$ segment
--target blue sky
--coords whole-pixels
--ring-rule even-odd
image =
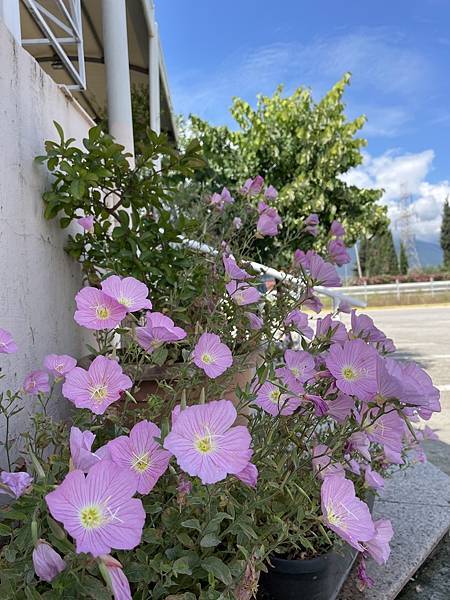
[[[365,113],[369,120],[363,132],[369,142],[364,166],[347,177],[356,184],[380,186],[386,189],[384,200],[388,205],[394,225],[398,214],[398,198],[403,188],[412,194],[417,236],[430,241],[437,240],[443,200],[450,191],[450,154],[448,150],[450,129],[450,0],[442,0],[282,0],[273,3],[266,0],[230,0],[223,2],[200,0],[158,0],[156,9],[176,112],[187,114],[192,112],[217,124],[232,124],[229,109],[232,96],[240,96],[253,103],[257,93],[271,94],[280,82],[289,93],[299,85],[308,85],[317,99],[346,71],[352,71],[352,84],[346,96],[348,116]]]

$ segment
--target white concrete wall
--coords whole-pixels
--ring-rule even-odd
[[[67,136],[82,140],[92,123],[79,106],[47,76],[30,54],[16,43],[4,24],[0,21],[0,327],[11,331],[19,347],[19,352],[14,355],[0,354],[0,367],[6,377],[0,381],[0,389],[5,390],[8,385],[19,386],[28,372],[41,367],[44,356],[49,353],[65,353],[78,357],[82,354],[84,332],[73,321],[74,297],[81,285],[80,266],[66,255],[63,249],[68,230],[60,230],[57,220],[47,222],[43,216],[42,192],[49,187],[49,176],[44,166],[34,162],[34,156],[44,153],[44,140],[58,138],[52,120],[61,124]],[[27,398],[27,407],[15,425],[15,430],[27,428],[27,411],[33,407],[34,400]],[[66,400],[59,399],[54,403],[53,412],[62,415],[67,412]],[[0,469],[6,467],[3,453],[0,449]],[[0,438],[4,439],[4,423],[0,423]]]

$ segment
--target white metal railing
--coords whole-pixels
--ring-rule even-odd
[[[44,36],[43,38],[22,39],[22,46],[47,44],[51,46],[59,58],[62,64],[75,83],[66,87],[69,89],[78,90],[86,90],[85,64],[83,44],[81,5],[81,0],[54,0],[58,13],[56,14],[45,7],[36,0],[22,0],[27,9]],[[77,68],[64,48],[68,45],[77,47]],[[66,34],[66,37],[57,36],[53,30],[55,26]]]
[[[314,291],[318,294],[330,297],[333,301],[333,305],[336,309],[340,302],[344,301],[353,306],[362,308],[367,306],[367,302],[352,297],[345,294],[341,288],[328,288],[324,286],[315,286]],[[301,287],[302,283],[299,279],[294,276],[253,261],[248,261],[252,268],[259,273],[270,275],[276,280],[286,282],[293,286]],[[219,251],[206,244],[192,240],[184,239],[183,243],[193,249],[197,250],[206,254],[217,255]]]
[[[348,286],[340,288],[333,288],[333,290],[342,290],[342,292],[351,294],[355,296],[362,296],[366,297],[370,295],[387,294],[396,294],[398,298],[403,293],[429,293],[432,295],[437,292],[450,291],[450,281],[435,281],[432,277],[430,280],[425,282],[408,282],[404,283],[396,282],[390,284],[370,285],[365,284],[357,286]]]

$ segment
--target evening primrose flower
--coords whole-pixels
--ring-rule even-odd
[[[123,568],[121,563],[110,555],[101,555],[100,569],[102,572],[102,566],[106,571],[106,576],[105,578],[113,594],[115,600],[132,600],[131,588],[128,580],[123,571]]]
[[[34,570],[38,578],[49,583],[61,572],[66,568],[66,563],[56,551],[52,547],[49,543],[42,539],[39,539],[36,544],[32,554],[32,558]]]
[[[272,416],[276,416],[281,415],[285,416],[293,414],[296,409],[300,406],[301,400],[297,397],[284,392],[280,388],[280,387],[269,381],[266,381],[258,390],[256,396],[255,403]]]
[[[77,427],[72,426],[70,431],[69,444],[73,468],[81,470],[84,472],[89,472],[90,468],[96,464],[101,460],[105,458],[110,458],[107,445],[101,447],[96,452],[92,452],[92,445],[96,436],[90,430],[82,431]]]
[[[12,472],[2,471],[0,475],[0,482],[7,487],[14,497],[17,498],[21,497],[33,482],[33,477],[27,473],[22,471],[16,472]]]
[[[209,378],[215,378],[222,374],[232,365],[233,361],[232,353],[226,344],[222,343],[218,335],[210,333],[204,333],[199,339],[194,349],[193,356],[193,360],[197,367],[201,368]]]
[[[387,519],[380,519],[374,522],[375,532],[374,536],[369,540],[364,543],[365,549],[372,558],[380,565],[386,564],[390,554],[390,548],[389,544],[394,534],[391,522]]]
[[[125,317],[128,312],[123,305],[113,298],[104,292],[93,287],[85,287],[77,293],[75,298],[77,309],[74,315],[75,321],[81,326],[94,330],[114,329]]]
[[[77,408],[89,408],[94,414],[103,414],[108,406],[119,399],[123,391],[131,388],[132,382],[130,378],[124,374],[119,364],[114,360],[109,359],[103,356],[97,356],[92,363],[87,371],[80,367],[76,367],[68,373],[62,388],[62,392],[65,397],[73,402]]]
[[[40,393],[48,393],[50,390],[49,380],[49,376],[47,372],[42,370],[35,370],[28,374],[23,383],[23,388],[26,393],[30,395],[36,395]]]
[[[288,313],[284,320],[284,325],[293,325],[300,334],[305,337],[309,339],[313,337],[314,333],[312,328],[308,324],[308,320],[309,318],[307,314],[302,312],[298,309],[294,309],[294,310]]]
[[[278,227],[282,222],[281,218],[278,213],[277,209],[273,207],[269,207],[265,202],[259,202],[258,207],[259,217],[257,223],[257,234],[261,237],[272,237],[278,235]]]
[[[49,371],[56,377],[64,377],[68,373],[77,365],[77,360],[68,355],[64,355],[50,354],[45,357],[44,362],[44,367]]]
[[[152,302],[147,298],[149,292],[146,285],[133,277],[127,277],[123,278],[113,275],[104,280],[101,285],[102,291],[124,306],[127,312],[135,312],[144,309],[152,309]]]
[[[243,269],[238,266],[236,260],[231,256],[223,254],[223,263],[225,272],[229,279],[239,280],[243,280],[247,279],[251,277],[249,273]]]
[[[80,217],[76,219],[77,223],[86,231],[90,233],[92,233],[94,229],[94,217],[90,215],[84,217]]]
[[[130,471],[118,468],[112,461],[104,460],[91,468],[86,477],[80,469],[70,472],[56,489],[45,496],[46,503],[53,518],[62,523],[67,532],[76,541],[76,553],[90,553],[95,557],[109,553],[111,549],[130,550],[134,548],[140,543],[145,519],[145,513],[141,500],[132,498],[136,488],[134,476]]]
[[[134,475],[136,491],[141,494],[148,494],[153,488],[161,476],[167,469],[171,455],[168,451],[163,449],[156,439],[161,437],[161,431],[155,424],[144,419],[133,426],[128,436],[120,436],[109,442],[108,447],[112,461],[120,467],[128,470]]]
[[[337,474],[325,477],[321,487],[321,505],[324,522],[329,528],[355,548],[360,551],[364,550],[363,542],[368,542],[376,534],[375,529],[368,506],[355,496],[354,484],[349,480]]]
[[[179,412],[170,432],[164,441],[164,447],[175,455],[178,465],[191,476],[198,476],[204,484],[211,484],[225,479],[228,474],[237,474],[243,471],[250,460],[252,453],[250,448],[251,436],[246,426],[232,426],[238,416],[236,410],[231,401],[225,400],[218,400],[199,405],[190,406]]]
[[[243,306],[255,303],[260,301],[261,295],[259,291],[254,287],[244,282],[237,282],[232,280],[225,286],[228,293],[232,299],[234,303],[240,306]]]
[[[255,331],[259,330],[263,327],[264,323],[263,319],[259,316],[254,313],[246,311],[244,314],[247,318],[249,322],[250,329],[255,330]]]
[[[377,362],[377,354],[376,350],[359,339],[344,342],[344,345],[336,344],[331,347],[326,358],[326,365],[329,370],[336,379],[336,386],[344,393],[350,395],[354,395],[361,400],[370,400],[376,392],[377,386],[376,372]]]
[[[14,341],[12,336],[7,330],[0,328],[0,353],[4,353],[8,354],[17,352],[18,349],[16,344]]]
[[[146,316],[146,322],[145,326],[136,328],[136,336],[138,342],[149,354],[166,342],[175,342],[184,339],[187,335],[185,331],[180,327],[175,326],[173,320],[167,316],[158,312],[148,312]]]

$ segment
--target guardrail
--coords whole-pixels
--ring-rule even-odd
[[[367,299],[368,296],[376,294],[396,294],[399,300],[402,293],[429,293],[433,296],[437,292],[446,291],[450,291],[450,281],[435,281],[432,277],[430,280],[425,282],[408,282],[404,283],[396,282],[391,284],[369,285],[365,284],[356,286],[347,286],[340,288],[332,288],[332,291],[336,290],[340,290],[344,293],[348,293],[354,296],[363,296]]]
[[[367,306],[367,302],[352,297],[345,294],[346,289],[342,288],[328,288],[324,286],[315,286],[314,290],[317,294],[326,296],[332,298],[334,307],[336,310],[341,300],[353,306],[359,307],[363,308]],[[302,282],[293,275],[283,272],[253,261],[248,261],[253,269],[259,273],[269,275],[279,281],[283,281],[294,287],[298,288],[302,286]],[[217,255],[219,251],[206,244],[192,240],[184,239],[183,243],[193,249],[206,254]]]

